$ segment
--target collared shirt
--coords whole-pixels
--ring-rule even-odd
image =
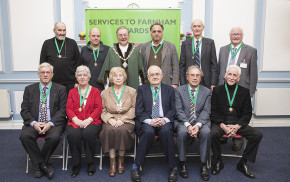
[[[190,125],[192,125],[188,122],[184,122],[184,124],[186,128]],[[194,111],[194,122],[196,122],[196,108]],[[202,125],[203,124],[199,122],[194,125],[197,125],[199,126],[200,129]],[[197,96],[196,95],[197,88],[196,87],[194,93],[193,97]],[[190,91],[192,91],[192,89],[190,86]],[[189,99],[191,99],[190,97]]]
[[[160,102],[159,106],[159,110],[160,118],[164,119],[166,123],[170,122],[170,120],[166,117],[164,117],[164,114],[162,104],[161,92],[161,88],[160,86],[159,97],[159,104]],[[146,119],[142,122],[149,124],[150,126],[150,124],[152,120],[153,119]],[[153,95],[152,94],[152,104],[154,101]]]
[[[234,60],[234,64],[236,65],[238,60],[241,49],[237,52],[237,53]],[[228,66],[232,58],[231,56],[231,52],[230,50],[229,55],[228,64],[227,64]],[[232,47],[233,50],[235,47],[238,51],[238,49],[241,44],[240,42],[240,44],[234,47]]]
[[[47,96],[47,118],[49,125],[50,123],[52,127],[53,126],[55,125],[51,122],[50,109],[50,102],[49,104],[50,98],[50,91]],[[33,127],[34,125],[37,121],[33,121],[29,124]],[[41,102],[41,93],[40,95],[39,110],[40,112]],[[41,88],[43,91],[44,86],[45,87],[41,82]],[[39,113],[38,122],[40,122],[40,115]],[[50,84],[49,82],[46,87],[47,87],[47,90]]]
[[[156,45],[155,45],[153,41],[152,42],[153,46],[157,47],[159,45],[165,40],[163,38],[161,42],[160,40],[160,43]]]
[[[194,45],[193,45],[195,49],[196,50],[198,46],[197,44],[197,40],[198,40],[200,44],[199,48],[199,52],[200,62],[201,60],[201,54],[202,44],[201,37],[198,39],[197,39],[193,37],[194,41]],[[201,65],[200,63],[200,67],[201,69]]]
[[[119,47],[123,55],[124,58],[126,51],[127,53],[129,43],[125,46],[121,46],[119,43]]]

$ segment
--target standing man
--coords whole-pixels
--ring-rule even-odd
[[[255,94],[258,76],[257,73],[257,50],[250,46],[243,43],[243,30],[239,27],[233,27],[230,32],[230,38],[231,42],[230,44],[220,48],[219,57],[219,70],[218,85],[223,85],[225,82],[224,77],[226,70],[229,65],[236,65],[240,67],[242,71],[241,70],[241,75],[240,80],[238,84],[244,87],[249,89],[251,97]]]
[[[210,132],[210,125],[211,95],[211,90],[201,85],[200,84],[203,74],[199,67],[194,65],[189,67],[186,73],[188,84],[181,86],[177,88],[175,94],[176,104],[177,120],[174,124],[177,132],[177,146],[179,157],[179,173],[182,178],[189,178],[188,173],[186,165],[186,149],[185,149],[188,138],[199,138],[201,167],[200,169],[201,173],[201,177],[204,181],[208,181],[210,177],[206,164],[209,152],[211,135]]]
[[[178,177],[175,156],[173,133],[173,123],[176,112],[175,103],[174,88],[160,82],[162,81],[163,75],[162,70],[156,65],[149,66],[147,78],[148,76],[149,83],[141,86],[139,86],[136,102],[135,114],[136,114],[135,122],[136,128],[136,133],[140,138],[137,150],[136,155],[135,161],[132,167],[131,178],[133,182],[141,182],[141,175],[139,169],[139,167],[143,165],[148,148],[149,148],[154,140],[155,135],[158,135],[164,149],[169,165],[169,169],[168,182],[176,182]]]
[[[62,85],[66,87],[67,93],[68,93],[70,89],[74,88],[76,85],[75,74],[76,68],[82,64],[80,55],[78,47],[75,40],[66,37],[66,25],[62,22],[55,23],[53,31],[56,36],[45,41],[42,47],[40,58],[40,63],[47,62],[51,64],[54,68],[54,76],[52,80],[54,82]]]
[[[224,167],[224,165],[221,156],[220,139],[225,133],[229,137],[237,135],[235,134],[241,135],[247,139],[247,144],[242,156],[241,160],[237,163],[237,170],[241,171],[244,175],[250,178],[255,178],[254,173],[248,168],[247,161],[255,162],[256,156],[258,150],[259,144],[263,136],[257,129],[253,128],[248,125],[250,121],[252,114],[252,108],[250,94],[248,89],[237,84],[240,79],[241,72],[241,68],[236,65],[231,65],[227,67],[225,75],[226,83],[214,88],[212,96],[211,107],[211,116],[212,128],[211,126],[212,140],[213,157],[212,166],[212,173],[215,175],[219,174]]]
[[[83,61],[85,65],[89,68],[91,73],[91,77],[89,83],[92,86],[98,88],[101,93],[104,89],[104,85],[98,82],[97,81],[98,78],[105,60],[107,53],[109,49],[109,46],[104,45],[101,41],[101,33],[99,29],[97,28],[92,28],[89,33],[89,37],[90,41],[87,44],[87,46],[82,47],[81,52],[82,61]]]
[[[183,85],[187,83],[186,77],[186,71],[191,65],[195,65],[203,71],[204,75],[201,81],[201,85],[205,86],[212,90],[217,83],[217,79],[218,73],[216,53],[215,45],[214,40],[208,38],[204,38],[202,35],[204,28],[203,22],[199,19],[197,19],[192,21],[191,28],[193,34],[193,38],[187,40],[182,43],[179,68],[180,68],[180,84]]]
[[[142,57],[141,53],[137,50],[133,44],[128,42],[130,38],[129,30],[125,27],[124,26],[120,26],[116,31],[118,43],[113,45],[109,50],[107,55],[105,61],[98,79],[99,82],[104,84],[105,85],[107,84],[107,80],[109,76],[110,69],[113,67],[120,67],[125,69],[127,76],[127,81],[126,85],[127,85],[136,89],[136,91],[141,82],[142,84],[145,83],[145,74]]]
[[[144,65],[144,69],[147,70],[151,65],[155,65],[161,68],[162,72],[163,72],[164,76],[162,80],[162,83],[170,85],[174,87],[175,88],[177,88],[179,84],[179,75],[178,56],[177,51],[175,45],[171,43],[164,40],[163,37],[163,32],[164,28],[162,24],[158,23],[154,23],[156,24],[151,25],[150,29],[151,33],[152,41],[140,45],[140,50],[143,56]]]
[[[36,178],[40,178],[45,174],[50,180],[53,176],[53,168],[49,165],[47,163],[51,155],[58,145],[62,133],[66,123],[66,114],[65,110],[67,98],[66,89],[62,86],[51,81],[53,76],[53,67],[48,63],[43,63],[39,65],[38,71],[38,75],[40,79],[40,82],[27,86],[24,91],[23,100],[21,107],[21,113],[24,123],[20,137],[21,142],[24,148],[29,155],[35,169],[34,174]],[[41,151],[36,141],[39,136],[45,136],[45,143]]]

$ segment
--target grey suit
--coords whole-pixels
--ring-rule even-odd
[[[210,142],[211,138],[210,133],[210,128],[211,124],[210,122],[211,100],[211,90],[201,85],[200,86],[199,91],[197,95],[196,106],[196,119],[192,125],[194,125],[197,123],[201,123],[202,125],[199,131],[198,138],[200,142],[200,158],[202,163],[206,162],[208,154],[210,147]],[[184,124],[185,122],[189,122],[190,112],[190,96],[188,92],[188,86],[187,84],[177,88],[175,93],[176,105],[177,121],[175,121],[174,125],[177,132],[177,147],[180,161],[186,161],[185,148],[185,144],[187,139],[189,135],[187,129]]]
[[[161,69],[162,71],[164,76],[162,80],[162,83],[170,85],[175,84],[175,85],[179,85],[179,69],[178,56],[177,51],[175,45],[167,41],[164,41],[163,45],[162,54],[162,60]],[[139,48],[141,53],[143,57],[144,66],[144,70],[148,71],[148,64],[151,48],[151,41],[148,42],[140,45]]]
[[[236,65],[240,66],[240,64],[244,62],[244,59],[247,66],[247,68],[243,68],[241,67],[242,72],[241,73],[240,82],[239,80],[238,84],[250,90],[250,94],[254,94],[256,89],[258,75],[257,74],[257,49],[245,44],[243,44],[240,50],[239,58],[238,59]],[[221,47],[219,54],[219,62],[218,64],[219,70],[218,85],[223,85],[224,83],[224,78],[228,62],[230,50],[230,45],[225,45],[227,46]]]
[[[201,68],[204,74],[201,84],[209,88],[210,88],[211,85],[215,85],[217,84],[217,80],[218,74],[216,52],[214,40],[206,38],[202,38],[201,51]],[[195,60],[192,60],[192,38],[183,42],[181,47],[180,62],[179,68],[180,70],[180,84],[183,85],[187,83],[186,76],[186,72],[188,67],[195,65]]]

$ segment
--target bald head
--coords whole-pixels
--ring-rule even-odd
[[[59,40],[64,40],[66,36],[66,25],[62,22],[56,22],[54,26],[53,33],[54,31],[55,37]]]
[[[89,33],[89,37],[91,44],[94,48],[98,48],[99,45],[101,41],[101,33],[99,29],[97,28],[92,28]]]

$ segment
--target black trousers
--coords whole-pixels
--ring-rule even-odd
[[[247,139],[247,144],[245,149],[243,153],[243,158],[244,158],[252,162],[255,162],[256,156],[260,142],[263,136],[261,132],[256,129],[249,126],[247,126],[242,128],[237,131],[237,134],[241,135]],[[212,163],[216,165],[217,160],[222,160],[221,157],[220,138],[221,136],[225,134],[224,130],[219,126],[213,123],[211,129],[212,139],[213,159]]]
[[[169,164],[169,168],[173,168],[176,167],[175,151],[174,146],[173,131],[173,127],[172,123],[167,123],[164,125],[160,127],[152,127],[151,125],[143,123],[141,127],[141,134],[138,146],[136,153],[135,164],[139,165],[137,166],[142,166],[144,163],[145,157],[147,153],[149,148],[152,144],[154,140],[155,135],[159,135],[159,137],[166,155]]]
[[[25,125],[22,127],[22,131],[20,136],[20,140],[24,148],[29,155],[34,166],[42,162],[43,162],[47,163],[51,155],[54,151],[58,145],[63,131],[63,125],[51,127],[46,133],[44,136],[45,136],[45,143],[41,150],[39,147],[36,140],[40,136],[36,130],[32,127],[29,125]]]
[[[82,143],[83,143],[85,151],[85,163],[89,164],[95,162],[94,157],[96,146],[96,138],[97,134],[101,131],[102,125],[89,125],[85,128],[79,128],[75,129],[73,126],[67,125],[66,129],[68,141],[70,149],[72,156],[72,166],[74,166],[79,165],[81,161],[81,157]]]

